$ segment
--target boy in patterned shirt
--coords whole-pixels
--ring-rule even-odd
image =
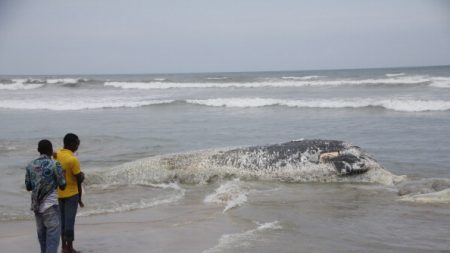
[[[34,211],[37,229],[38,238],[40,245],[41,253],[56,253],[58,248],[60,235],[60,214],[58,206],[57,186],[61,189],[65,189],[66,183],[61,166],[58,161],[52,160],[53,148],[51,142],[47,140],[41,140],[38,144],[38,150],[40,157],[29,163],[26,169],[25,183],[27,191],[32,191],[31,198],[31,210]]]

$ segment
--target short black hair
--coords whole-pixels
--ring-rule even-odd
[[[40,154],[44,154],[51,155],[53,153],[53,149],[52,144],[49,140],[44,139],[40,141],[39,140],[38,147],[38,151]]]
[[[79,140],[78,136],[72,133],[67,133],[69,134],[66,134],[63,140],[64,146],[69,147],[67,146],[72,146],[78,144],[79,144]]]

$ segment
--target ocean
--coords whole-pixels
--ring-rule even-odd
[[[0,76],[0,170],[3,175],[0,179],[0,224],[32,220],[33,216],[29,208],[29,195],[24,186],[25,165],[37,156],[37,142],[44,138],[52,141],[55,148],[62,147],[62,137],[69,132],[76,133],[82,141],[77,153],[86,176],[84,201],[87,207],[79,210],[79,216],[94,219],[109,215],[145,223],[153,216],[164,229],[156,238],[161,242],[155,252],[375,252],[450,252],[450,66],[409,68],[265,72],[126,75],[8,76]],[[403,179],[393,184],[358,182],[331,182],[317,175],[320,180],[295,179],[279,171],[256,173],[250,177],[231,171],[223,172],[216,168],[186,168],[170,159],[174,156],[184,156],[202,163],[201,154],[223,150],[284,143],[304,139],[341,140],[360,147],[371,155],[388,171]],[[151,233],[144,230],[132,236],[137,244],[145,245]],[[176,248],[170,240],[173,235],[183,245]],[[105,243],[112,245],[120,241],[110,240]],[[165,167],[158,161],[168,161]],[[110,249],[103,252],[116,252]]]

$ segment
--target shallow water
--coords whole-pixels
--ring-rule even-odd
[[[186,192],[185,197],[177,202],[110,216],[92,216],[80,221],[79,230],[83,231],[84,226],[89,226],[88,234],[80,234],[78,242],[79,248],[87,252],[121,252],[127,247],[129,252],[141,252],[149,248],[154,252],[283,252],[449,252],[448,223],[449,211],[447,205],[422,205],[399,202],[393,189],[373,185],[311,184],[290,184],[231,181],[244,191],[248,190],[248,200],[243,204],[225,212],[226,203],[221,204],[205,202],[205,198],[211,194],[222,185],[230,182],[218,182],[208,185],[198,186],[185,186]]]
[[[251,243],[248,247],[244,247],[246,252],[272,252],[276,251],[285,252],[381,252],[424,252],[432,250],[448,250],[449,240],[448,235],[448,218],[449,212],[447,206],[421,206],[396,202],[396,197],[391,191],[373,186],[337,185],[295,184],[293,185],[278,185],[275,191],[250,194],[248,203],[228,214],[243,223],[260,222],[260,223],[277,221],[279,227],[262,232],[256,236],[255,242],[249,241],[243,236],[242,241]],[[220,252],[230,252],[227,248]],[[236,251],[243,250],[240,246]]]
[[[81,146],[77,154],[87,175],[85,202],[86,208],[80,211],[81,216],[101,218],[98,214],[115,213],[114,219],[133,219],[140,222],[161,218],[159,224],[162,230],[137,231],[134,240],[145,245],[147,234],[162,232],[156,239],[168,243],[157,246],[160,251],[211,252],[434,252],[449,250],[449,197],[444,194],[442,202],[400,201],[399,191],[403,185],[391,186],[364,184],[290,184],[277,181],[249,181],[233,178],[196,185],[166,181],[140,184],[103,184],[95,178],[124,163],[147,157],[215,148],[272,144],[299,139],[332,139],[343,140],[359,146],[371,154],[389,171],[398,175],[406,175],[417,193],[433,191],[428,185],[436,179],[449,180],[450,176],[450,106],[450,67],[431,68],[337,71],[127,76],[90,76],[54,81],[55,77],[33,77],[41,80],[18,81],[13,79],[30,77],[1,77],[0,94],[0,169],[4,175],[0,180],[0,221],[28,220],[33,218],[28,210],[29,196],[23,185],[25,164],[36,156],[36,143],[43,138],[48,138],[59,148],[65,133],[74,132],[81,137]],[[178,249],[170,235],[177,235],[187,246]],[[194,238],[191,242],[182,236],[192,234]],[[103,241],[111,246],[117,242]],[[108,84],[116,81],[116,88]]]

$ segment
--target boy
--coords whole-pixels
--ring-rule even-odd
[[[80,169],[80,164],[78,158],[73,154],[78,150],[80,143],[78,136],[72,133],[67,133],[64,138],[64,148],[60,150],[56,153],[56,158],[61,164],[64,171],[64,175],[67,183],[66,189],[58,191],[58,195],[61,215],[61,226],[62,248],[62,253],[75,253],[79,252],[73,248],[75,219],[77,211],[78,203],[81,207],[85,207],[81,199],[81,183],[84,179],[84,175]]]
[[[66,188],[66,184],[60,164],[56,161],[52,160],[53,148],[51,142],[47,140],[41,140],[38,144],[38,150],[40,157],[29,163],[26,169],[25,183],[27,191],[32,191],[31,198],[31,209],[35,214],[38,238],[40,245],[41,253],[56,253],[59,245],[60,229],[60,214],[58,206],[58,200],[56,191],[57,187],[62,190]]]

